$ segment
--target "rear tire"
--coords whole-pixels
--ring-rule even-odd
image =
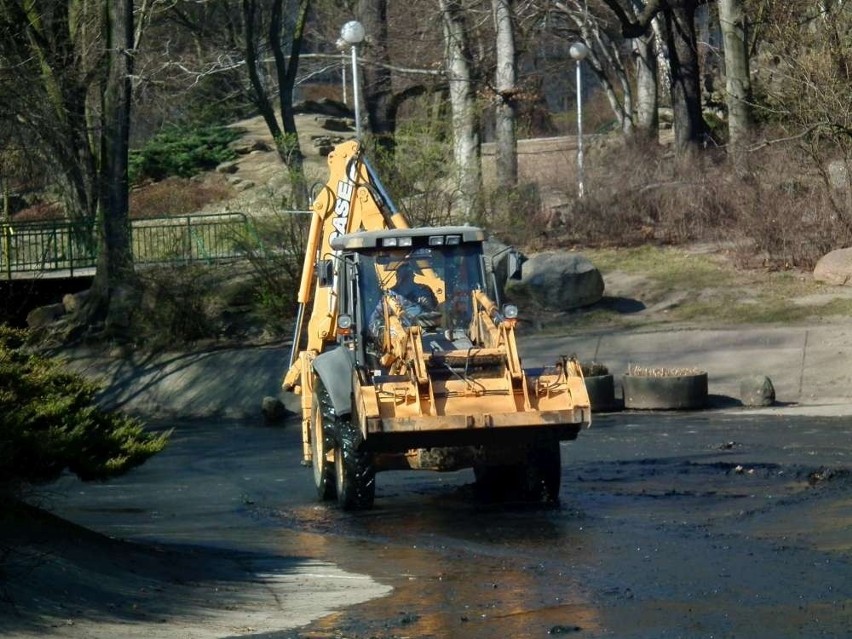
[[[510,498],[510,494],[516,482],[517,466],[507,464],[497,465],[478,464],[474,466],[475,488],[478,498],[488,502],[502,502]]]
[[[474,467],[477,495],[488,501],[511,501],[515,500],[533,503],[545,503],[552,504],[558,502],[561,485],[561,456],[558,440],[549,438],[531,442],[528,446],[525,463],[490,465],[478,465]]]
[[[532,445],[528,454],[528,462],[522,473],[522,487],[527,501],[549,503],[558,503],[561,486],[561,457],[559,441],[547,439],[539,441]]]
[[[363,442],[361,435],[356,426],[348,422],[340,422],[338,426],[338,436],[337,447],[335,451],[335,476],[337,497],[339,506],[345,510],[366,510],[372,508],[375,496],[375,470],[371,454],[360,449]]]
[[[336,488],[333,463],[329,462],[326,456],[327,452],[331,449],[333,429],[325,425],[334,423],[329,411],[327,394],[321,383],[317,380],[312,406],[311,419],[311,442],[313,475],[318,499],[322,501],[329,501],[336,498]]]

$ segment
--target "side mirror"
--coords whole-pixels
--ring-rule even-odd
[[[522,255],[516,250],[513,249],[509,251],[507,258],[507,275],[508,279],[518,280],[522,279],[522,264],[524,260]]]
[[[331,286],[333,281],[333,260],[320,260],[317,265],[317,274],[319,286],[324,287]]]

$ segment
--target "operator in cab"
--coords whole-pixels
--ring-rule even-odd
[[[396,283],[392,289],[392,293],[402,298],[404,308],[409,315],[409,308],[415,305],[420,307],[419,311],[413,314],[418,315],[422,312],[433,312],[437,310],[438,303],[434,293],[429,287],[414,280],[414,268],[409,260],[402,262],[396,270]],[[418,309],[411,308],[412,312]]]
[[[409,260],[403,260],[395,270],[396,282],[386,294],[393,297],[403,312],[400,321],[405,325],[411,325],[416,323],[426,314],[434,314],[438,309],[438,301],[431,288],[414,280],[414,267]],[[384,312],[383,308],[384,300],[380,299],[370,318],[369,324],[371,332],[375,337],[379,337],[384,323]]]

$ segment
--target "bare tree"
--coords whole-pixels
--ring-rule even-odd
[[[492,9],[495,27],[496,49],[495,97],[496,101],[495,116],[495,133],[497,149],[497,183],[503,187],[511,187],[517,184],[518,174],[516,128],[516,108],[517,103],[515,33],[513,17],[513,9],[511,0],[492,0]]]
[[[612,29],[605,15],[606,10],[595,4],[591,5],[585,0],[557,0],[546,8],[557,18],[557,31],[563,38],[582,41],[589,47],[589,55],[585,63],[597,79],[624,134],[630,136],[638,133],[651,138],[656,138],[658,126],[657,66],[655,60],[654,36],[644,35],[630,41],[630,54],[634,69],[632,76],[624,52],[624,40],[620,33]],[[632,5],[625,8],[627,14],[636,17]]]
[[[674,116],[675,146],[678,153],[689,153],[699,148],[705,140],[706,130],[701,107],[701,94],[695,23],[695,13],[698,5],[707,0],[648,0],[638,14],[632,11],[632,5],[625,4],[626,0],[603,0],[619,20],[625,37],[638,38],[646,34],[655,18],[660,16],[666,41],[670,71],[669,79]]]
[[[744,154],[751,135],[752,124],[751,109],[752,98],[748,49],[747,24],[742,0],[719,0],[719,17],[724,46],[727,108],[728,112],[728,128],[730,155],[738,172],[744,171]]]
[[[460,0],[438,0],[442,18],[445,47],[445,70],[449,84],[455,165],[458,188],[458,205],[464,219],[473,220],[477,215],[480,202],[481,182],[481,152],[478,121],[476,114],[475,91],[464,8]]]
[[[97,120],[98,94],[104,79],[104,49],[101,41],[103,18],[103,3],[79,4],[67,2],[0,0],[0,52],[6,68],[4,90],[14,101],[14,107],[19,115],[17,125],[29,132],[34,143],[44,150],[44,158],[53,166],[60,193],[69,217],[94,224],[99,202],[98,147],[97,132],[91,125]]]
[[[134,31],[134,1],[57,2],[46,0],[0,0],[0,55],[7,69],[3,87],[20,115],[15,121],[23,136],[33,144],[33,150],[51,169],[50,178],[57,187],[69,218],[84,223],[85,230],[76,232],[72,240],[100,248],[98,268],[85,319],[104,320],[110,329],[126,325],[132,305],[122,303],[132,296],[134,274],[129,232],[127,175],[132,71],[137,39],[142,37],[141,29]],[[150,12],[155,2],[143,1],[137,11]]]
[[[297,207],[307,206],[308,193],[303,166],[304,157],[300,147],[293,106],[293,94],[307,19],[310,0],[298,0],[294,19],[289,29],[284,29],[284,0],[273,0],[269,8],[266,43],[273,55],[277,77],[277,100],[281,118],[280,126],[266,86],[262,79],[262,59],[259,53],[261,46],[257,32],[263,22],[263,16],[257,0],[242,0],[245,56],[252,97],[271,133],[279,156],[289,170],[293,201]],[[289,56],[284,53],[284,42],[289,40]]]
[[[133,0],[117,0],[106,3],[105,41],[108,73],[104,90],[101,145],[101,176],[100,205],[102,221],[100,232],[100,249],[97,270],[87,305],[89,319],[103,317],[108,332],[119,332],[129,327],[132,312],[135,307],[136,278],[132,255],[128,195],[128,158],[131,103],[131,79],[133,71],[134,39]]]
[[[161,44],[161,52],[157,59],[149,59],[146,71],[148,77],[166,76],[174,86],[178,77],[184,78],[184,92],[205,82],[224,84],[236,80],[235,87],[259,111],[273,140],[278,156],[289,172],[292,197],[296,206],[306,205],[308,196],[303,167],[304,158],[299,142],[294,109],[294,97],[312,0],[224,0],[216,2],[197,2],[193,0],[172,0],[161,16],[175,27]]]
[[[370,42],[365,55],[365,62],[363,66],[364,86],[364,97],[370,130],[378,145],[392,154],[394,147],[394,135],[396,128],[396,107],[392,81],[388,42],[388,13],[387,0],[357,0],[356,15],[370,36]]]

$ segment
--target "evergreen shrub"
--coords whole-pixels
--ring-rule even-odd
[[[171,433],[153,433],[145,429],[139,420],[122,413],[103,410],[96,403],[97,385],[76,374],[65,371],[60,360],[41,355],[27,345],[27,332],[0,325],[0,492],[8,493],[21,485],[43,483],[55,480],[67,469],[83,480],[103,480],[120,475],[139,465],[164,448]]]

